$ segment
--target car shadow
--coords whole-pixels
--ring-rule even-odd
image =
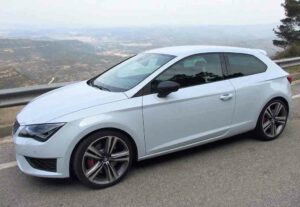
[[[150,167],[156,165],[162,164],[166,162],[168,162],[179,159],[186,158],[193,156],[197,154],[202,154],[206,152],[212,151],[223,147],[239,143],[239,142],[255,140],[255,139],[252,133],[248,132],[246,133],[234,136],[221,140],[194,147],[176,152],[175,152],[157,157],[137,162],[134,163],[134,167],[132,168],[137,168],[135,169]]]
[[[33,177],[29,177],[28,179],[32,180],[37,185],[41,184],[49,186],[62,187],[72,186],[72,187],[77,184],[79,185],[80,184],[78,180],[74,177],[66,178],[51,178]]]

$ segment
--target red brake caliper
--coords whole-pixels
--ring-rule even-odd
[[[93,159],[88,159],[87,162],[88,168],[89,168],[93,167],[95,163]]]
[[[263,123],[266,123],[267,121],[267,119],[265,115],[263,118]]]

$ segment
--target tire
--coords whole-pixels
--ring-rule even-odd
[[[288,109],[286,103],[284,102],[280,99],[274,99],[269,102],[266,105],[261,112],[259,117],[257,123],[256,127],[254,131],[257,139],[264,141],[270,141],[275,139],[279,137],[284,130],[287,122],[288,114]],[[277,107],[282,107],[279,112]]]
[[[86,137],[79,145],[75,150],[72,162],[74,172],[77,178],[85,185],[91,188],[98,189],[105,188],[116,184],[123,179],[130,169],[133,161],[133,149],[129,138],[125,135],[117,131],[109,130],[102,131],[96,132]]]

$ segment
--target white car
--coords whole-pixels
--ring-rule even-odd
[[[13,138],[15,146],[18,166],[24,173],[35,176],[57,178],[65,178],[74,173],[81,182],[90,187],[99,188],[110,186],[120,181],[128,171],[135,160],[142,160],[185,149],[211,142],[249,131],[254,130],[259,138],[266,141],[275,139],[282,133],[286,125],[291,103],[291,80],[290,76],[266,56],[265,52],[260,50],[226,47],[202,46],[181,46],[151,50],[137,55],[115,66],[91,80],[79,82],[47,93],[35,99],[26,106],[17,116],[13,131]]]

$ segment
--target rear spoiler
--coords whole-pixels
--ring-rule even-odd
[[[260,49],[256,49],[257,51],[266,56],[267,56],[267,52],[264,50]]]

